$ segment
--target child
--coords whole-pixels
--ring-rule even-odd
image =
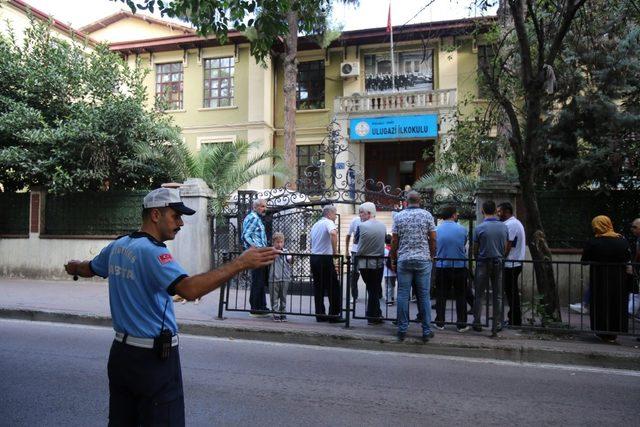
[[[284,313],[286,310],[286,299],[289,285],[291,281],[293,260],[291,255],[286,255],[286,249],[284,249],[284,234],[279,232],[275,232],[272,237],[273,247],[284,252],[278,256],[270,267],[269,276],[269,288],[274,322],[287,322],[286,316]]]
[[[390,268],[390,264],[389,255],[391,247],[391,240],[392,236],[390,234],[386,234],[385,239],[385,247],[384,254],[386,258],[386,261],[384,265],[384,275],[386,287],[386,303],[389,307],[395,304],[394,290],[396,283],[396,273]]]

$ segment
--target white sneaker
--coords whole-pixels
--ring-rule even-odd
[[[469,325],[465,326],[461,328],[457,328],[457,332],[462,333],[469,331],[471,329]]]
[[[583,305],[583,303],[577,303],[573,304],[570,304],[569,307],[571,311],[582,314],[588,314],[589,310],[587,306]]]

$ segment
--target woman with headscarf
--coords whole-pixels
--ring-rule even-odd
[[[628,300],[628,295],[626,277],[626,264],[630,261],[631,255],[627,241],[620,235],[614,232],[612,223],[609,217],[602,215],[594,218],[591,223],[595,237],[588,242],[584,249],[582,257],[582,262],[591,262],[589,283],[590,287],[589,310],[591,328],[602,341],[613,343],[617,337],[617,332],[628,332],[628,322],[626,311]]]

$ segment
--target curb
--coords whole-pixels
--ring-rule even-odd
[[[344,330],[332,332],[321,332],[301,330],[282,331],[258,326],[239,326],[222,322],[211,324],[186,321],[180,321],[179,326],[181,333],[201,336],[298,344],[378,351],[488,359],[494,359],[522,363],[542,363],[633,370],[640,371],[640,354],[629,354],[592,350],[587,352],[568,349],[543,348],[504,341],[492,341],[491,345],[474,343],[447,342],[445,337],[424,346],[421,341],[407,337],[405,342],[399,343],[392,337],[383,337],[372,335],[350,333]],[[111,327],[111,317],[86,314],[24,309],[0,308],[0,318]]]

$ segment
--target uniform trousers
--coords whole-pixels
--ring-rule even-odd
[[[108,367],[109,389],[110,393],[109,404],[109,426],[185,426],[183,386],[178,346],[172,347],[168,358],[161,361],[154,349],[141,348],[122,343],[114,340],[109,356]]]

